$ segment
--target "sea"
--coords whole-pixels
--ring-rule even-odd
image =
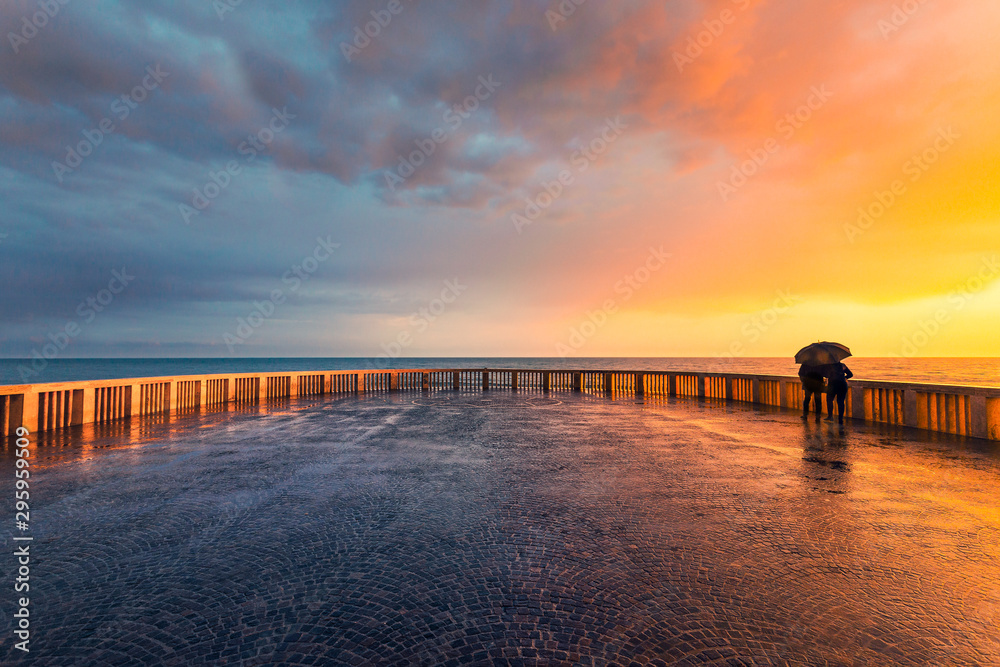
[[[727,358],[711,357],[618,357],[568,358],[524,357],[394,358],[294,357],[290,358],[168,358],[16,359],[0,359],[0,385],[185,375],[290,372],[329,370],[370,370],[412,368],[482,369],[487,368],[567,370],[623,370],[719,372],[795,376],[799,368],[790,357]],[[962,358],[860,358],[845,359],[856,379],[915,382],[949,385],[1000,387],[1000,357]]]

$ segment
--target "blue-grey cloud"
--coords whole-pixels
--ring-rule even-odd
[[[0,311],[4,355],[23,354],[76,314],[78,304],[106,287],[112,271],[127,267],[137,278],[80,342],[94,346],[169,344],[196,346],[216,339],[213,317],[231,319],[266,292],[323,237],[342,244],[343,252],[322,267],[288,310],[326,309],[325,316],[400,315],[432,293],[440,281],[458,275],[500,282],[519,239],[492,224],[537,184],[536,174],[565,161],[571,146],[632,100],[633,84],[591,81],[615,26],[643,3],[584,4],[555,31],[544,15],[559,3],[538,0],[439,5],[401,0],[401,11],[349,59],[344,51],[388,3],[353,0],[342,2],[244,2],[220,16],[213,3],[194,1],[131,3],[106,1],[68,2],[28,39],[0,44],[0,180],[3,190]],[[9,0],[0,5],[0,35],[22,34],[24,17],[38,12],[38,3]]]

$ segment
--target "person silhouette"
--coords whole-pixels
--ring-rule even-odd
[[[803,419],[808,418],[811,400],[815,400],[816,419],[819,420],[822,413],[822,408],[820,395],[824,392],[824,374],[823,367],[804,364],[801,365],[798,373],[801,380],[804,391]]]
[[[853,377],[852,371],[841,361],[827,366],[827,376],[828,380],[826,400],[827,404],[827,420],[832,422],[834,399],[837,403],[839,423],[843,424],[844,420],[845,402],[848,390],[848,384],[847,380]]]

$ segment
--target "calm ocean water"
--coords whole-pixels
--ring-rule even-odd
[[[198,358],[176,359],[55,359],[42,366],[41,362],[23,359],[0,359],[0,384],[13,384],[220,373],[254,373],[292,371],[400,368],[542,368],[546,369],[671,370],[782,375],[796,375],[798,368],[790,358],[739,358],[730,360],[717,358],[492,358],[402,358],[393,360],[348,358]],[[851,358],[846,361],[857,379],[923,382],[942,384],[1000,387],[1000,358]]]

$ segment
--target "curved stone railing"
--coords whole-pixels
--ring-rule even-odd
[[[50,431],[90,423],[102,424],[146,415],[181,414],[228,405],[252,405],[290,397],[400,391],[424,391],[448,389],[570,391],[642,397],[702,397],[801,410],[803,395],[798,377],[661,371],[586,371],[498,369],[409,369],[377,371],[306,371],[282,373],[200,375],[0,386],[0,433],[12,434],[22,425],[32,433]],[[1000,388],[973,387],[853,380],[845,408],[852,419],[903,426],[1000,441]]]

